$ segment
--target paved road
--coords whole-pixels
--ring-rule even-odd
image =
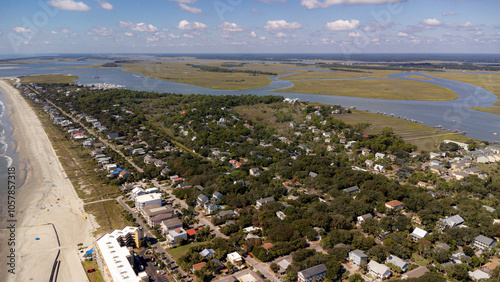
[[[252,258],[248,256],[248,257],[245,258],[246,262],[253,267],[255,271],[260,271],[266,278],[267,279],[271,281],[279,282],[279,280],[273,275],[269,272],[269,269],[270,263],[259,262],[253,258]]]

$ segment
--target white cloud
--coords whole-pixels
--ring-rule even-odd
[[[331,6],[334,5],[344,4],[345,5],[353,5],[380,4],[393,3],[404,2],[408,0],[322,0],[324,1],[318,0],[301,0],[301,5],[307,8],[307,9],[326,8]]]
[[[357,38],[361,37],[360,33],[359,33],[352,32],[347,35],[352,38]]]
[[[280,31],[285,30],[298,29],[302,28],[302,25],[300,23],[296,22],[289,23],[284,20],[276,20],[272,21],[267,21],[267,23],[265,27],[264,25],[264,29],[268,31]]]
[[[77,11],[89,11],[91,10],[89,6],[82,2],[78,2],[71,0],[52,0],[47,3],[51,6],[58,8],[62,10]]]
[[[481,31],[478,31],[474,34],[477,36],[482,36],[485,34]]]
[[[263,37],[259,37],[260,40],[266,40],[266,37],[262,36]]]
[[[129,37],[133,37],[135,35],[133,33],[129,32],[125,32],[124,34]]]
[[[372,32],[385,30],[393,25],[394,23],[391,21],[387,23],[382,23],[374,21],[370,21],[367,26],[366,26],[362,29],[366,32]]]
[[[448,11],[450,12],[443,12],[442,15],[443,16],[457,15],[457,13],[453,11]]]
[[[408,34],[403,32],[398,32],[397,35],[399,37],[408,37]]]
[[[121,27],[130,29],[134,31],[141,32],[158,32],[158,29],[154,26],[151,24],[141,23],[135,24],[129,21],[125,22],[126,21],[119,21],[119,26]]]
[[[181,36],[175,35],[172,33],[171,32],[168,36],[169,39],[179,39],[180,37]]]
[[[101,8],[105,9],[106,10],[112,10],[114,9],[113,5],[108,2],[104,1],[102,1],[98,0],[99,5],[100,3]]]
[[[454,27],[460,30],[466,31],[467,30],[479,30],[479,28],[477,26],[470,22],[465,22],[467,23],[451,24],[447,24],[451,27]]]
[[[287,38],[288,36],[282,32],[280,32],[276,34],[275,37],[280,38]]]
[[[432,19],[428,18],[430,19],[425,19],[421,21],[422,24],[432,26],[438,26],[443,24],[438,20],[435,18]]]
[[[22,27],[14,27],[13,30],[18,33],[29,33],[33,34],[34,33],[31,29]]]
[[[379,42],[380,41],[379,38],[375,38],[370,41],[374,42]]]
[[[186,38],[194,39],[193,38],[195,37],[193,35],[187,34],[182,35]]]
[[[183,10],[191,13],[198,14],[202,13],[203,11],[202,9],[194,7],[187,5],[188,4],[193,4],[197,3],[197,0],[168,0],[172,2],[177,2],[179,7]]]
[[[256,33],[252,31],[251,33],[250,31],[250,35],[252,38],[256,38],[257,37]]]
[[[199,8],[189,6],[185,4],[181,3],[178,4],[181,9],[188,12],[196,14],[199,14],[203,12],[203,10]]]
[[[229,44],[234,45],[245,45],[248,43],[245,41],[235,41],[237,42],[232,42]]]
[[[48,41],[43,41],[44,44],[50,44],[52,42]]]
[[[359,23],[361,23],[357,20],[354,19],[350,21],[348,20],[338,20],[333,22],[329,22],[325,24],[325,28],[328,30],[333,31],[344,31],[353,30],[359,27]]]
[[[98,26],[96,27],[91,29],[91,33],[92,32],[95,34],[105,37],[112,37],[113,35],[113,30],[102,26]]]
[[[62,33],[71,35],[75,36],[77,34],[71,31],[66,28],[62,28],[61,31]]]
[[[220,25],[219,24],[219,29],[220,29],[225,32],[243,32],[244,30],[243,28],[239,26],[235,23],[234,23],[225,22]]]
[[[177,27],[178,29],[185,30],[203,30],[207,28],[208,26],[202,23],[198,22],[190,22],[186,20],[181,20],[183,21],[180,21]]]
[[[0,37],[2,34],[3,33],[1,29],[0,30]]]
[[[59,34],[55,31],[51,31],[52,34],[56,35]]]

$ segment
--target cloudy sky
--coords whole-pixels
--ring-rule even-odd
[[[132,0],[18,0],[0,2],[0,54],[51,53],[284,53],[385,53],[389,52],[406,53],[452,52],[457,53],[500,53],[500,0]]]

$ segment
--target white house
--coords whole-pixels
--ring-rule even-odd
[[[382,264],[377,263],[377,262],[373,260],[369,262],[367,267],[370,275],[374,278],[378,278],[383,280],[389,278],[392,274],[389,267],[386,266]]]
[[[236,265],[243,260],[240,254],[236,252],[232,252],[234,253],[229,253],[227,256],[227,260],[233,264],[234,265]]]
[[[161,205],[162,203],[162,194],[158,193],[153,193],[149,194],[146,194],[138,196],[135,198],[135,202],[137,211],[141,211],[143,207],[150,205],[157,204]]]

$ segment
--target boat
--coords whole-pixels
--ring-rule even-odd
[[[93,77],[97,79],[98,78],[100,78],[98,74],[98,71],[96,69],[96,76]]]
[[[496,131],[495,133],[494,131],[493,135],[497,135]]]

